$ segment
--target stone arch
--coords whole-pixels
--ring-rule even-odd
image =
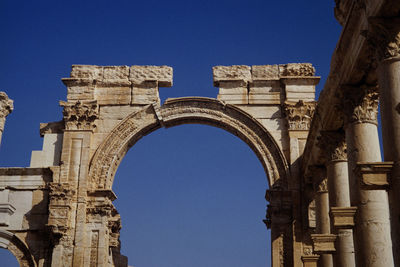
[[[100,189],[111,190],[115,173],[122,159],[130,147],[132,146],[142,137],[161,127],[170,127],[183,124],[205,124],[221,128],[237,136],[249,145],[258,157],[264,168],[269,181],[270,188],[287,188],[287,184],[289,173],[288,165],[284,156],[279,147],[269,132],[256,120],[251,116],[236,106],[224,103],[216,99],[200,97],[182,97],[184,98],[168,99],[161,108],[156,104],[145,106],[140,110],[129,115],[115,127],[100,145],[96,151],[91,161],[89,169],[89,179],[94,187],[93,190]]]
[[[0,248],[3,248],[9,250],[16,258],[18,262],[21,267],[35,267],[36,265],[34,259],[25,243],[12,233],[8,231],[2,230],[0,230]]]

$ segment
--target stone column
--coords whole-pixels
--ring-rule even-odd
[[[2,134],[4,130],[5,121],[7,116],[13,111],[13,101],[9,99],[6,93],[2,92],[0,92],[0,143],[1,145]]]
[[[391,184],[389,193],[391,214],[392,237],[393,245],[393,252],[395,259],[395,266],[400,265],[400,193],[400,98],[400,18],[374,18],[369,20],[369,26],[367,38],[376,53],[376,57],[378,64],[377,75],[378,73],[379,93],[380,97],[384,154],[385,161],[393,161],[394,163],[391,178]]]
[[[390,221],[389,214],[388,195],[386,190],[367,187],[361,183],[359,175],[356,171],[357,162],[380,162],[381,158],[377,127],[377,119],[378,97],[376,87],[364,86],[359,87],[343,87],[343,99],[344,103],[346,139],[347,145],[349,177],[351,204],[357,207],[356,220],[354,235],[357,266],[375,267],[390,266],[394,266],[392,250],[392,245],[390,233]]]
[[[291,254],[292,248],[293,237],[292,228],[292,208],[291,191],[286,191],[273,189],[271,190],[267,190],[266,195],[266,200],[270,203],[267,208],[267,214],[264,222],[269,229],[271,229],[271,255],[272,267],[297,266],[293,264],[292,252]]]
[[[348,169],[345,136],[344,131],[323,131],[319,140],[318,145],[325,157],[327,171],[329,194],[329,201],[330,207],[333,207],[334,213],[331,208],[331,214],[339,214],[336,212],[337,208],[348,210],[350,207],[350,197],[349,190]],[[355,267],[355,261],[353,237],[352,229],[346,229],[335,225],[335,217],[331,224],[333,227],[332,232],[337,235],[336,244],[336,252],[333,256],[333,261],[335,266]]]
[[[300,194],[301,189],[300,176],[300,159],[303,154],[312,118],[315,112],[316,101],[305,102],[300,100],[298,101],[285,101],[284,110],[288,124],[288,133],[290,149],[289,158],[291,178],[288,183],[288,187],[292,192],[293,206],[294,236],[293,240],[294,260],[294,266],[302,266],[301,257],[303,243],[299,240],[304,240],[303,236],[304,232],[300,222],[302,221],[301,195]],[[290,78],[286,79],[286,95],[296,95],[291,93],[289,84]],[[282,74],[288,74],[283,71]]]
[[[319,252],[317,248],[319,246],[315,243],[319,242],[322,235],[329,235],[330,233],[329,203],[329,197],[328,192],[326,172],[324,170],[326,168],[321,168],[322,170],[317,172],[313,178],[314,180],[314,189],[316,193],[315,197],[316,211],[316,235],[312,235],[314,246],[314,250],[317,254]],[[333,267],[333,262],[332,255],[322,252],[319,260],[318,266],[323,267]]]

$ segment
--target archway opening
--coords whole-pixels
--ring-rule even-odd
[[[20,265],[17,260],[15,256],[7,249],[3,248],[0,247],[0,252],[1,266],[14,267],[19,267]]]
[[[167,129],[160,129],[141,139],[132,147],[119,166],[113,186],[114,191],[118,197],[114,202],[121,215],[122,223],[121,238],[122,246],[121,253],[129,257],[129,265],[143,266],[267,266],[270,262],[270,234],[262,221],[265,217],[266,202],[264,196],[268,183],[263,166],[248,145],[235,136],[221,129],[203,125],[184,125]]]

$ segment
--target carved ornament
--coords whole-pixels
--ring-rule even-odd
[[[279,76],[282,77],[287,77],[310,76],[314,76],[315,74],[315,69],[312,65],[311,63],[288,63],[290,64],[285,64],[279,65]]]
[[[321,131],[318,140],[317,145],[321,150],[322,155],[327,162],[347,160],[347,146],[345,140],[345,135],[343,131]]]
[[[98,108],[97,101],[83,102],[79,101],[72,103],[68,102],[60,101],[60,105],[64,108],[63,113],[63,117],[65,124],[65,128],[68,130],[92,130],[96,127],[95,120],[98,119]]]
[[[316,184],[316,192],[319,193],[324,193],[328,192],[328,189],[327,178],[323,178],[325,179],[320,180],[320,182]]]
[[[0,131],[3,131],[4,127],[5,119],[13,110],[13,101],[9,99],[6,93],[2,92],[0,92]]]
[[[362,35],[367,38],[368,43],[375,52],[376,56],[379,61],[391,58],[400,56],[400,18],[387,18],[373,17],[368,19],[368,30],[362,32]]]
[[[297,102],[286,102],[284,108],[285,106],[285,112],[289,125],[289,130],[302,130],[307,131],[310,129],[311,121],[314,115],[315,111],[316,101],[310,102],[304,102],[301,100]]]
[[[341,89],[341,95],[343,100],[341,104],[338,108],[343,112],[344,118],[344,124],[346,125],[350,123],[368,123],[377,124],[378,106],[378,102],[379,98],[378,91],[376,86],[363,85],[358,87],[350,86],[343,86]]]

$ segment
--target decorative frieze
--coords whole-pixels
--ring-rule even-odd
[[[69,102],[60,101],[60,105],[64,108],[63,113],[63,117],[65,124],[66,130],[92,130],[96,127],[95,120],[98,119],[98,108],[97,101],[93,101],[83,102],[79,101],[71,103]]]
[[[64,235],[69,228],[71,223],[70,220],[71,216],[71,212],[72,198],[75,192],[69,184],[55,183],[49,183],[49,213],[48,224],[53,234],[58,235]]]
[[[353,228],[355,224],[355,214],[357,210],[357,207],[331,207],[331,210],[330,210],[333,226],[340,229]]]
[[[370,123],[377,124],[378,107],[378,103],[379,97],[377,88],[374,84],[373,86],[367,85],[362,85],[358,87],[350,86],[342,86],[340,93],[342,100],[341,104],[337,108],[343,112],[345,125],[352,123]]]
[[[317,140],[317,145],[320,149],[322,155],[328,163],[334,161],[347,161],[347,146],[345,140],[345,135],[343,131],[321,131],[318,139]]]
[[[366,38],[373,51],[375,51],[377,59],[380,61],[382,60],[400,56],[400,18],[398,17],[390,18],[372,17],[368,19],[368,30],[361,32]]]
[[[286,117],[288,121],[289,126],[289,130],[302,130],[307,131],[310,129],[311,121],[314,115],[315,111],[316,101],[310,102],[304,102],[301,100],[297,102],[286,102],[284,106],[285,110]]]

